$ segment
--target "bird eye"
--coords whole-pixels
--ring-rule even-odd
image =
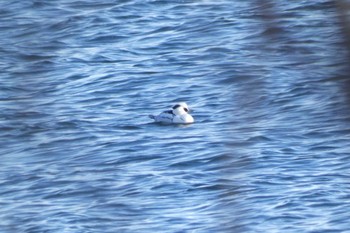
[[[187,112],[190,111],[186,108],[183,109]]]

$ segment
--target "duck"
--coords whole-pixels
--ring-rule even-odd
[[[150,118],[159,123],[181,124],[189,124],[194,123],[194,118],[189,114],[190,110],[186,102],[181,102],[176,104],[169,110],[164,111],[157,115],[149,115]]]

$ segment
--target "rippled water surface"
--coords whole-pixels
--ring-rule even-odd
[[[350,100],[349,61],[336,7],[333,1],[279,1],[187,0],[181,1],[141,0],[67,1],[15,0],[0,2],[0,110],[0,231],[5,233],[20,232],[258,232],[347,232],[350,228]],[[192,109],[196,123],[189,125],[157,125],[146,116],[165,110],[178,101],[186,101]]]

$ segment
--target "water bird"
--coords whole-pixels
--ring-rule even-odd
[[[164,111],[162,112],[158,115],[150,115],[148,116],[156,122],[163,123],[185,124],[189,124],[194,122],[194,118],[189,114],[189,109],[188,105],[184,102],[181,102],[174,105],[171,110]]]

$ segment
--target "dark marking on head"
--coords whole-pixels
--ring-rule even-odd
[[[172,109],[175,109],[181,106],[182,105],[177,104],[173,106]]]
[[[189,109],[188,108],[184,108],[185,111],[188,112],[189,112]]]

